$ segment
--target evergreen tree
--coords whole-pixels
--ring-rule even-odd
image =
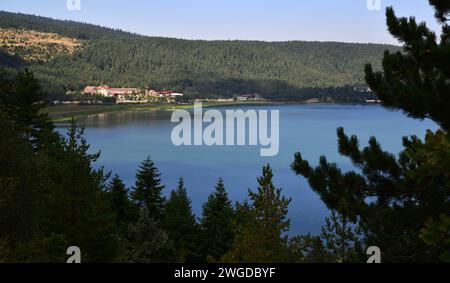
[[[0,72],[0,110],[2,137],[0,141],[1,166],[0,181],[0,208],[2,216],[0,220],[0,240],[9,252],[6,261],[19,262],[65,262],[67,245],[77,245],[83,250],[83,262],[110,261],[115,255],[114,243],[111,234],[113,226],[112,212],[109,208],[103,191],[105,176],[102,170],[94,170],[91,163],[98,159],[98,154],[88,154],[89,146],[83,136],[83,131],[78,129],[73,125],[68,133],[68,137],[64,138],[52,130],[53,126],[46,116],[39,113],[42,98],[39,85],[33,75],[28,72],[19,73],[14,77],[9,77]]]
[[[187,192],[184,186],[184,182],[182,178],[180,178],[178,188],[174,191],[172,191],[170,197],[165,206],[164,222],[165,228],[168,233],[170,238],[173,242],[178,254],[178,260],[182,262],[187,261],[197,261],[199,257],[199,253],[198,250],[200,245],[198,241],[199,239],[199,228],[194,215],[192,212],[191,201],[187,195]]]
[[[89,149],[84,140],[80,140],[82,133],[72,129],[67,139],[62,139],[56,144],[47,144],[45,151],[31,153],[32,144],[22,149],[22,155],[16,154],[10,160],[8,177],[0,176],[0,189],[2,193],[0,199],[2,215],[1,219],[0,240],[6,240],[10,253],[6,261],[19,262],[65,262],[66,256],[65,252],[68,246],[73,245],[79,246],[83,253],[82,262],[109,262],[116,256],[115,244],[112,235],[114,228],[113,215],[103,191],[104,176],[102,171],[92,169],[91,164],[92,158],[85,152]],[[21,163],[26,166],[13,167]],[[11,146],[8,151],[15,150]]]
[[[403,139],[404,150],[397,156],[383,150],[375,137],[371,138],[368,146],[361,150],[357,136],[348,137],[342,128],[338,128],[339,153],[350,158],[355,166],[360,169],[362,173],[350,172],[343,173],[335,164],[329,164],[325,157],[321,157],[319,167],[313,168],[297,153],[292,167],[295,172],[307,178],[312,188],[318,193],[329,208],[334,209],[353,222],[360,221],[361,227],[365,233],[365,245],[370,246],[378,246],[383,250],[383,261],[407,262],[440,261],[444,256],[449,247],[446,240],[437,245],[422,233],[433,231],[441,231],[440,239],[448,238],[448,227],[439,220],[442,215],[450,215],[450,162],[450,157],[448,129],[450,125],[450,118],[448,110],[450,106],[450,66],[447,61],[450,56],[450,29],[445,22],[450,9],[446,0],[429,1],[435,8],[438,19],[442,24],[442,34],[439,42],[435,34],[428,29],[425,23],[417,24],[414,18],[396,18],[393,8],[388,8],[386,13],[389,32],[404,44],[404,51],[395,53],[386,52],[383,61],[383,72],[374,72],[369,64],[366,68],[366,79],[368,84],[383,101],[384,105],[391,108],[403,110],[407,115],[417,118],[431,118],[443,128],[434,133],[427,130],[424,142],[415,136]]]
[[[447,235],[450,230],[450,216],[442,214],[439,220],[433,221],[428,222],[424,228],[421,231],[420,237],[429,245],[434,248],[441,247],[442,251],[440,255],[440,260],[443,262],[450,263],[450,249],[447,247],[450,247],[450,237]]]
[[[243,211],[239,213],[244,219],[249,219],[240,225],[242,225],[234,243],[232,250],[225,255],[223,260],[229,262],[284,262],[291,261],[288,243],[288,238],[283,234],[289,230],[290,222],[287,218],[288,206],[291,200],[281,196],[281,189],[275,188],[272,181],[273,175],[272,170],[269,165],[263,166],[263,175],[258,178],[259,187],[256,192],[249,190],[249,198],[252,203],[248,206],[242,206]]]
[[[34,220],[36,215],[33,216],[35,209],[41,205],[39,195],[42,189],[42,185],[47,185],[48,183],[44,181],[41,185],[35,181],[41,180],[42,175],[40,170],[39,161],[39,157],[34,155],[32,146],[24,140],[22,135],[16,131],[14,122],[10,120],[6,113],[0,111],[0,150],[0,184],[0,240],[5,248],[12,249],[16,242],[26,240],[30,237],[36,236],[38,225]],[[32,175],[28,172],[36,172]]]
[[[209,196],[207,201],[203,206],[203,210],[201,222],[202,233],[203,253],[207,256],[211,257],[210,260],[215,261],[219,260],[225,253],[229,251],[234,240],[233,225],[233,220],[234,214],[231,202],[228,198],[224,185],[223,180],[220,178],[215,188],[215,191]]]
[[[329,258],[329,254],[324,246],[323,242],[320,237],[310,237],[309,236],[308,241],[306,246],[309,247],[308,253],[307,256],[307,262],[312,263],[328,263],[333,261]]]
[[[114,214],[109,204],[105,191],[107,176],[102,169],[93,169],[93,163],[100,157],[99,153],[89,154],[90,146],[84,137],[84,129],[79,129],[73,121],[72,126],[68,131],[67,138],[63,138],[58,145],[51,148],[50,157],[46,174],[54,182],[48,194],[45,205],[44,223],[46,228],[58,235],[63,235],[70,244],[80,247],[83,252],[83,262],[109,262],[117,255],[113,236],[115,223]]]
[[[116,217],[116,227],[120,233],[125,232],[128,227],[129,222],[133,220],[135,213],[134,207],[129,198],[129,190],[125,186],[125,185],[118,175],[115,175],[108,186],[107,191],[109,196],[110,204],[114,213]]]
[[[332,262],[329,255],[320,236],[312,236],[308,234],[306,235],[296,236],[290,239],[289,248],[293,258],[297,258],[296,262],[305,263],[325,263]]]
[[[148,156],[147,159],[142,162],[136,175],[136,180],[134,190],[132,193],[132,199],[138,204],[147,208],[152,218],[153,218],[157,221],[161,221],[161,217],[162,218],[165,200],[164,196],[162,195],[162,191],[165,186],[161,184],[160,175],[159,171],[156,167],[153,161]]]
[[[18,72],[14,77],[10,78],[4,69],[0,67],[0,110],[8,115],[9,119],[14,121],[17,131],[21,133],[28,141],[32,142],[34,147],[43,146],[51,140],[55,142],[56,134],[52,132],[54,127],[47,115],[39,112],[45,105],[46,94],[42,90],[38,81],[31,72],[26,69]]]
[[[147,209],[144,206],[140,211],[139,217],[136,223],[130,224],[127,239],[124,243],[125,258],[122,258],[121,261],[135,263],[157,263],[172,262],[174,259],[174,252],[172,242],[165,231],[160,226],[159,222],[153,219],[150,215]]]
[[[350,262],[361,262],[362,259],[358,257],[362,254],[361,249],[361,236],[358,227],[352,227],[351,223],[347,220],[345,216],[341,215],[334,211],[332,211],[330,217],[326,217],[326,224],[322,229],[321,238],[325,244],[326,250],[329,255],[328,257],[330,261],[341,263]]]
[[[449,14],[450,8],[446,0],[429,1],[435,7],[437,18],[442,23],[442,34],[439,42],[435,33],[429,30],[425,23],[417,23],[414,17],[408,18],[397,18],[392,7],[388,8],[386,13],[388,29],[391,34],[403,44],[404,52],[393,53],[386,51],[383,60],[383,72],[374,72],[372,65],[368,64],[366,68],[366,81],[371,88],[383,102],[384,106],[402,110],[411,117],[423,119],[429,118],[436,122],[447,132],[450,127],[450,113],[446,110],[450,108],[450,100],[447,95],[450,91],[450,85],[448,81],[450,74],[450,67],[448,63],[450,50],[450,28],[446,23],[445,16]]]

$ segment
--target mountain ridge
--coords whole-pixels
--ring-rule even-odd
[[[401,45],[390,44],[388,43],[366,42],[349,42],[345,41],[311,40],[304,40],[300,39],[290,40],[266,40],[244,39],[205,39],[174,37],[167,36],[149,35],[136,32],[128,31],[123,29],[104,26],[86,22],[80,22],[72,20],[66,19],[57,19],[49,17],[32,14],[10,12],[2,10],[0,10],[0,21],[2,16],[12,17],[34,17],[42,19],[60,23],[73,24],[79,24],[96,28],[109,30],[114,32],[118,32],[134,36],[138,36],[151,38],[156,39],[168,39],[188,41],[209,42],[231,42],[235,41],[253,43],[297,43],[301,42],[318,43],[338,43],[349,44],[372,45],[379,45],[389,47],[401,47]],[[0,25],[4,25],[5,24],[0,22]],[[10,24],[11,28],[15,26]]]

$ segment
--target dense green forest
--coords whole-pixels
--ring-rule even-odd
[[[287,218],[290,201],[273,182],[274,173],[269,165],[264,165],[256,188],[249,189],[247,198],[234,204],[229,200],[224,179],[219,179],[215,188],[203,205],[202,214],[198,219],[192,212],[189,190],[180,178],[177,188],[166,188],[161,182],[159,169],[149,156],[143,160],[136,174],[134,186],[127,189],[120,177],[93,166],[99,155],[90,153],[83,131],[73,123],[66,136],[57,132],[48,116],[40,112],[46,95],[35,76],[28,70],[13,73],[0,68],[0,262],[65,262],[67,247],[75,245],[82,250],[82,262],[222,262],[367,262],[367,247],[376,246],[381,248],[381,262],[450,262],[450,124],[450,63],[450,28],[447,24],[450,8],[447,0],[429,0],[443,29],[440,40],[425,24],[419,26],[414,18],[398,18],[391,7],[386,11],[389,32],[405,44],[404,52],[384,53],[382,71],[376,71],[370,63],[365,66],[365,79],[386,107],[402,110],[412,118],[430,118],[441,127],[435,131],[428,130],[423,140],[415,136],[403,138],[403,149],[398,156],[385,151],[375,137],[370,138],[368,146],[361,149],[358,136],[347,136],[342,128],[337,129],[339,153],[352,161],[358,171],[345,171],[322,156],[317,166],[311,166],[300,152],[295,154],[291,170],[307,179],[311,187],[332,212],[318,236],[302,235],[288,237],[291,219]],[[167,189],[171,190],[167,199],[162,192]]]
[[[198,97],[227,97],[247,93],[258,93],[269,99],[286,100],[302,100],[331,97],[331,101],[364,101],[367,94],[353,93],[353,85],[364,85],[363,69],[365,63],[369,62],[379,67],[383,52],[387,49],[396,51],[397,47],[384,45],[328,42],[300,42],[215,41],[187,40],[143,36],[93,25],[6,12],[0,12],[0,28],[19,28],[54,33],[80,40],[84,47],[73,54],[62,54],[49,62],[31,63],[21,62],[15,57],[7,58],[4,52],[0,52],[2,65],[28,67],[41,81],[45,89],[54,95],[61,95],[67,90],[80,90],[86,85],[99,85],[148,87],[156,89],[173,89]]]

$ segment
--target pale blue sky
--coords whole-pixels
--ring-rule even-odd
[[[433,17],[433,12],[427,0],[381,0],[381,10],[368,10],[366,0],[81,0],[81,11],[69,11],[66,6],[67,0],[0,0],[0,10],[40,15],[60,19],[68,19],[121,29],[146,35],[194,39],[221,40],[236,39],[274,41],[294,40],[397,43],[386,31],[384,11],[386,6],[393,5],[398,14],[404,16],[414,15],[419,20],[425,20],[435,31],[438,27]]]

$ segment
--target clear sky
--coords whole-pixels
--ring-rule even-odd
[[[393,6],[401,17],[415,15],[418,20],[427,22],[434,30],[439,29],[427,0],[372,0],[381,2],[381,10],[368,9],[367,0],[69,0],[81,2],[81,10],[68,10],[66,0],[0,0],[0,10],[47,16],[58,19],[68,19],[111,27],[146,35],[192,39],[223,40],[234,39],[276,41],[298,40],[391,43],[398,43],[386,32],[384,11],[386,6]]]

